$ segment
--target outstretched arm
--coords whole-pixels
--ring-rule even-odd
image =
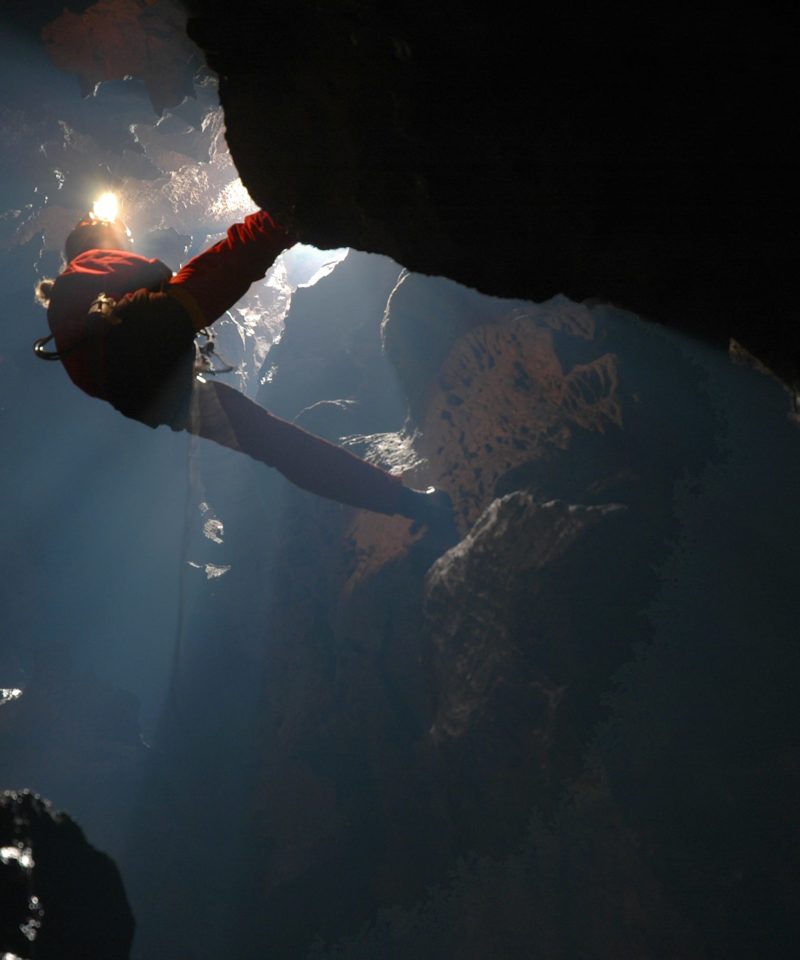
[[[252,283],[262,278],[281,252],[294,244],[295,240],[263,210],[245,217],[244,222],[235,224],[228,230],[226,238],[189,261],[168,283],[165,291],[180,301],[191,317],[196,332],[210,325],[235,304],[247,291]]]

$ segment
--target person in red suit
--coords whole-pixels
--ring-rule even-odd
[[[294,243],[292,237],[263,210],[230,227],[225,238],[190,261],[175,274],[162,262],[134,253],[127,229],[121,222],[88,218],[78,224],[65,241],[66,266],[56,279],[41,281],[36,294],[46,308],[51,335],[35,342],[37,355],[62,361],[71,380],[87,394],[104,399],[122,413],[153,428],[163,424],[201,436],[248,455],[277,470],[300,488],[342,503],[388,515],[401,515],[431,526],[452,527],[452,507],[446,494],[433,488],[422,491],[405,486],[399,478],[273,414],[229,386],[214,379],[198,377],[195,337],[239,301],[252,283],[262,278],[279,254]],[[56,352],[43,348],[53,338]]]

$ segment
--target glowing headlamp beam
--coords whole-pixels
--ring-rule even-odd
[[[91,211],[91,217],[98,220],[113,221],[117,219],[120,207],[119,200],[115,193],[108,191],[99,196],[95,201]]]

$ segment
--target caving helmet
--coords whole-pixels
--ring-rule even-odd
[[[68,263],[80,254],[90,249],[106,249],[129,250],[133,244],[133,239],[127,226],[120,220],[101,220],[89,216],[79,222],[66,238],[64,249],[65,258]]]

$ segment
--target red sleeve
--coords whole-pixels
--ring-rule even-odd
[[[212,323],[221,316],[245,294],[252,283],[262,278],[280,253],[296,241],[263,210],[246,217],[243,223],[234,224],[227,232],[226,238],[191,260],[171,279],[168,286],[178,288],[173,292],[187,306],[197,305],[203,321],[198,323],[197,310],[192,310],[198,327]],[[187,293],[191,302],[185,302]]]

